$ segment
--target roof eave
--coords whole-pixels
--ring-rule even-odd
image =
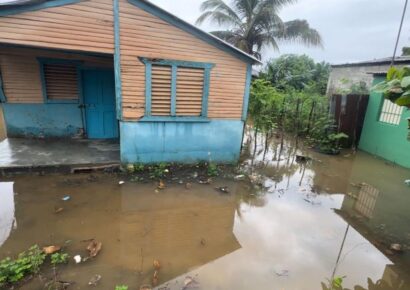
[[[262,62],[256,58],[248,54],[228,43],[222,40],[211,34],[206,32],[174,15],[152,3],[146,0],[128,0],[129,3],[140,8],[149,13],[152,14],[173,25],[213,45],[220,49],[225,51],[247,63],[254,64],[262,64]]]

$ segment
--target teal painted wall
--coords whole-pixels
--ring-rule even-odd
[[[120,131],[121,161],[124,163],[135,163],[176,162],[191,163],[199,161],[208,161],[229,163],[235,162],[239,159],[243,129],[243,121],[239,120],[212,120],[212,121],[200,123],[194,122],[120,122]]]
[[[7,137],[71,137],[77,135],[83,129],[81,111],[78,107],[78,104],[15,104],[8,103],[2,104],[7,133]]]
[[[407,138],[408,132],[408,125],[407,120],[410,116],[410,110],[405,108],[402,115],[401,120],[399,125],[394,125],[383,123],[378,121],[383,99],[382,94],[372,92],[370,96],[367,110],[362,133],[359,145],[359,149],[368,152],[405,167],[410,168],[410,142]],[[380,82],[384,78],[378,77],[374,79],[374,83]]]

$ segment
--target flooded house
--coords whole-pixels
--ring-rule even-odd
[[[340,131],[344,132],[350,136],[354,145],[357,145],[359,149],[405,167],[410,168],[410,138],[408,140],[410,111],[391,102],[383,98],[382,94],[371,91],[371,87],[375,84],[384,80],[387,72],[391,65],[391,58],[385,58],[369,61],[336,65],[332,65],[332,69],[330,75],[328,85],[327,94],[331,99],[331,110],[334,115]],[[399,68],[410,65],[410,56],[400,56],[395,61],[395,66]]]
[[[188,162],[203,160],[221,162],[233,162],[239,157],[241,143],[247,111],[252,67],[258,60],[223,41],[203,31],[145,0],[45,0],[37,1],[11,2],[0,7],[0,71],[1,77],[0,98],[7,138],[51,138],[91,140],[118,140],[120,147],[120,159],[122,163],[171,161]],[[65,152],[71,152],[68,141]]]

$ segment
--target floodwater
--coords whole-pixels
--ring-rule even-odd
[[[125,284],[136,290],[143,284],[151,284],[154,272],[153,261],[158,260],[161,265],[158,275],[158,286],[154,289],[235,289],[322,290],[321,282],[327,284],[332,275],[344,277],[343,286],[348,289],[391,290],[410,289],[410,189],[403,181],[410,178],[410,171],[390,165],[365,153],[344,152],[339,156],[328,156],[315,153],[307,149],[297,150],[288,142],[280,155],[277,151],[279,147],[276,140],[266,152],[260,145],[256,147],[255,158],[245,158],[241,170],[251,170],[262,186],[220,177],[208,185],[195,183],[188,189],[182,184],[168,184],[165,189],[156,193],[156,183],[133,183],[117,184],[122,178],[115,175],[97,174],[34,176],[18,176],[1,179],[0,187],[0,257],[13,256],[33,245],[62,245],[70,255],[86,255],[87,240],[94,238],[103,244],[101,252],[93,259],[77,265],[71,257],[68,265],[58,267],[58,280],[76,282],[67,289],[91,289],[87,282],[96,274],[103,276],[96,289],[114,289],[115,285]],[[43,269],[41,278],[34,278],[20,289],[43,289],[45,279],[51,275],[50,269]],[[304,154],[312,157],[311,161],[298,163],[295,154]],[[403,249],[402,254],[390,250],[390,244],[399,243]],[[222,194],[214,189],[220,186],[229,186],[230,194]],[[61,200],[66,194],[72,198],[67,201]],[[253,144],[249,141],[249,151],[253,152]],[[56,208],[64,208],[62,212],[55,214]],[[184,288],[186,281],[196,281]]]

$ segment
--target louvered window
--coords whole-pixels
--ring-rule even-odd
[[[192,118],[202,118],[207,117],[207,102],[209,87],[210,71],[213,65],[204,63],[175,61],[159,60],[151,60],[142,58],[141,60],[146,64],[146,117],[159,118],[170,117],[176,119],[185,117]]]
[[[171,67],[167,66],[152,65],[152,91],[151,112],[153,116],[169,116],[171,113],[171,78],[172,76]]]
[[[204,82],[204,69],[190,68],[178,68],[177,82],[176,101],[176,116],[201,116],[202,108],[202,102]]]
[[[383,99],[383,104],[380,112],[379,121],[385,123],[391,124],[394,125],[398,125],[400,124],[401,116],[403,111],[403,107],[399,106],[387,99]]]
[[[42,71],[43,85],[43,91],[47,102],[75,103],[79,101],[78,66],[76,63],[62,62],[63,63],[55,62],[48,63],[43,61],[41,64]]]

